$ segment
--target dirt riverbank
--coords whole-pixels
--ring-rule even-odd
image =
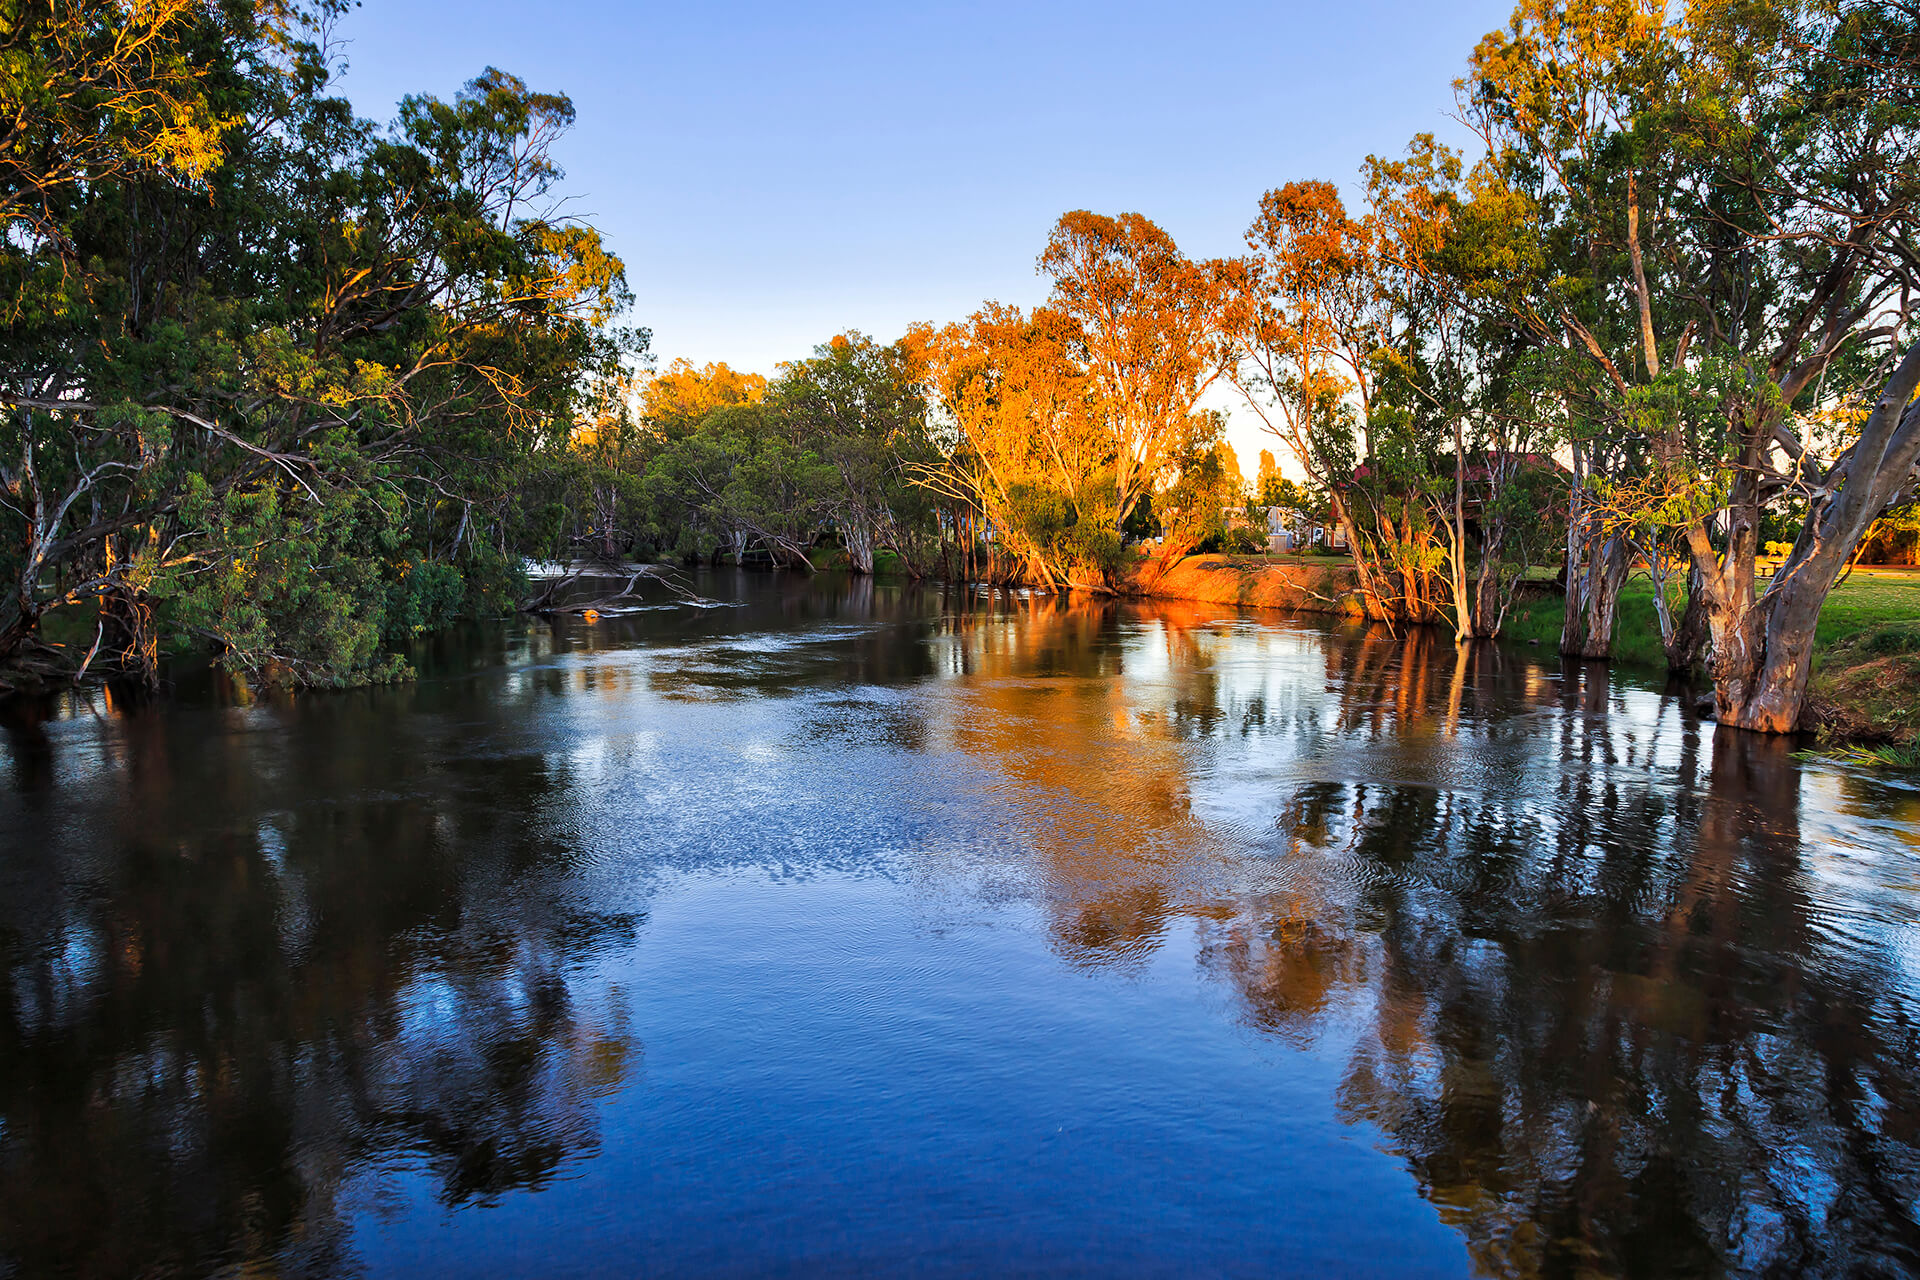
[[[1364,612],[1353,596],[1355,585],[1353,570],[1345,560],[1307,558],[1245,559],[1214,555],[1193,555],[1164,570],[1153,561],[1145,562],[1133,581],[1132,594],[1153,598],[1189,600],[1298,611],[1359,616]]]

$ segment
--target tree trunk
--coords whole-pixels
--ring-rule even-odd
[[[1914,343],[1888,382],[1854,444],[1826,471],[1793,549],[1757,600],[1754,583],[1759,499],[1757,487],[1745,493],[1737,481],[1727,551],[1717,562],[1703,521],[1689,530],[1689,546],[1707,589],[1717,720],[1726,725],[1782,734],[1796,730],[1810,673],[1815,627],[1826,599],[1868,528],[1910,477],[1920,453],[1920,403],[1912,400],[1920,381],[1920,342]],[[1763,448],[1771,433],[1755,431],[1750,438]]]
[[[33,634],[37,621],[37,613],[21,610],[0,631],[0,666],[4,666]]]
[[[1393,618],[1381,597],[1371,569],[1366,562],[1353,520],[1346,504],[1334,492],[1329,500],[1337,526],[1345,536],[1361,594],[1366,617],[1373,621],[1391,622]]]
[[[1569,565],[1565,612],[1560,650],[1563,656],[1591,659],[1609,659],[1619,595],[1631,564],[1629,549],[1623,540],[1600,529],[1597,521],[1589,520],[1580,543],[1580,563]]]
[[[137,679],[150,691],[159,688],[158,635],[153,625],[153,604],[143,593],[128,589],[105,594],[101,600],[103,622],[110,623],[113,631],[118,666],[124,673]]]
[[[850,567],[855,574],[870,576],[874,573],[875,546],[874,529],[861,513],[855,513],[844,525],[842,532],[848,554]]]
[[[1500,556],[1506,540],[1507,528],[1505,520],[1495,514],[1495,493],[1491,491],[1482,506],[1483,518],[1479,572],[1474,582],[1473,625],[1475,638],[1496,639],[1503,628],[1505,615],[1511,602],[1515,583],[1525,572],[1524,564],[1517,572],[1502,572]]]
[[[1469,592],[1468,579],[1465,510],[1465,481],[1466,459],[1463,426],[1457,416],[1454,421],[1454,490],[1449,535],[1451,546],[1449,587],[1455,616],[1456,640],[1465,640],[1478,635],[1480,630],[1477,614],[1478,594]]]
[[[1690,567],[1686,605],[1672,636],[1663,641],[1668,672],[1684,675],[1701,663],[1708,638],[1706,596],[1698,567]]]
[[[1472,612],[1472,637],[1480,639],[1497,639],[1503,625],[1505,610],[1502,598],[1503,590],[1502,578],[1494,569],[1491,554],[1486,552],[1480,571],[1474,584]]]

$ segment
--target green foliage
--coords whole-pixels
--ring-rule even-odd
[[[522,470],[515,500],[521,515],[515,545],[552,559],[667,555],[692,560],[726,557],[738,563],[761,554],[784,566],[811,567],[815,548],[836,543],[855,572],[874,573],[883,552],[912,576],[927,573],[941,537],[931,493],[919,478],[938,458],[927,427],[925,397],[912,349],[906,342],[883,346],[855,332],[817,347],[813,358],[790,364],[770,387],[716,365],[703,372],[681,361],[641,388],[645,417],[630,412],[630,387],[621,381],[599,389],[585,422],[568,435],[546,441]]]
[[[1255,501],[1260,506],[1293,512],[1309,520],[1324,523],[1329,517],[1329,504],[1325,493],[1293,481],[1275,472],[1263,476]]]
[[[927,572],[940,539],[932,493],[917,479],[936,463],[939,455],[929,431],[926,386],[916,355],[907,341],[884,346],[855,331],[817,347],[812,358],[789,365],[768,393],[793,437],[818,456],[831,472],[823,501],[856,572],[873,573],[877,551],[890,548],[914,574]]]
[[[1226,512],[1247,505],[1240,478],[1230,463],[1229,447],[1223,440],[1224,424],[1216,415],[1202,414],[1190,420],[1188,435],[1170,461],[1178,469],[1172,483],[1159,494],[1157,501],[1162,531],[1169,550],[1219,551],[1227,548],[1233,532]],[[1255,550],[1264,550],[1264,537],[1245,530]],[[1249,545],[1244,539],[1232,545]]]
[[[806,564],[805,553],[826,521],[834,479],[833,470],[816,452],[794,438],[777,406],[741,405],[714,410],[692,433],[664,449],[649,467],[643,483],[662,538],[673,537],[672,549],[682,555],[709,556],[725,551],[739,561],[750,547],[760,547],[779,560]]]
[[[1253,555],[1265,552],[1267,548],[1266,539],[1254,530],[1244,525],[1233,525],[1224,529],[1220,539],[1220,549],[1223,553],[1231,555]]]
[[[1127,539],[1142,540],[1155,536],[1161,528],[1161,521],[1156,511],[1153,494],[1147,491],[1134,505],[1122,523],[1121,532]]]
[[[173,576],[155,585],[155,598],[166,603],[170,623],[196,633],[220,638],[227,660],[240,669],[303,685],[332,686],[394,678],[406,672],[404,660],[382,650],[387,628],[386,600],[391,589],[389,561],[365,554],[368,548],[392,548],[400,540],[399,513],[375,491],[346,491],[291,518],[285,508],[288,498],[275,486],[230,491],[193,512],[199,527],[229,550],[221,560],[192,575]]]
[[[1826,759],[1869,768],[1907,771],[1920,770],[1920,742],[1909,742],[1902,744],[1887,743],[1874,745],[1850,744],[1813,751],[1795,753],[1795,759],[1811,761]]]
[[[387,130],[354,118],[345,102],[324,97],[325,63],[302,23],[332,14],[243,5],[48,10],[31,54],[0,39],[0,58],[53,58],[48,75],[85,75],[89,59],[132,57],[137,91],[90,109],[82,92],[58,110],[134,111],[107,132],[31,107],[44,166],[32,201],[0,202],[7,224],[0,271],[16,288],[16,305],[0,317],[0,379],[11,407],[0,424],[0,666],[60,609],[95,609],[118,630],[107,646],[150,674],[158,635],[196,635],[229,665],[274,679],[329,686],[389,678],[404,669],[394,649],[462,611],[501,605],[517,579],[516,542],[551,525],[563,493],[527,487],[526,462],[539,442],[563,433],[646,337],[613,324],[628,299],[621,267],[591,228],[553,216],[551,142],[572,122],[572,104],[490,69],[450,101],[409,97]]]

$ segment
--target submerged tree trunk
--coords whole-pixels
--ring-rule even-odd
[[[1689,545],[1707,591],[1717,718],[1723,724],[1780,734],[1797,729],[1810,672],[1815,627],[1823,604],[1868,528],[1910,477],[1920,452],[1920,403],[1912,400],[1920,381],[1920,343],[1913,344],[1886,385],[1854,444],[1826,470],[1793,548],[1764,593],[1755,597],[1755,572],[1760,498],[1758,481],[1739,477],[1725,556],[1716,557],[1703,520],[1689,530]],[[1750,454],[1770,448],[1771,432],[1756,429],[1750,439]]]
[[[1474,583],[1473,636],[1477,639],[1494,639],[1499,637],[1524,568],[1517,572],[1500,573],[1492,549],[1484,552],[1480,571]]]
[[[1455,620],[1456,641],[1461,641],[1481,635],[1482,626],[1478,617],[1479,592],[1470,592],[1467,561],[1466,506],[1465,483],[1466,457],[1464,433],[1460,418],[1454,417],[1454,490],[1448,532],[1450,546],[1449,585]],[[1481,586],[1485,585],[1485,567],[1488,561],[1483,553],[1483,569]]]
[[[1568,564],[1566,604],[1559,652],[1564,656],[1592,659],[1609,659],[1619,596],[1631,564],[1630,550],[1622,538],[1605,532],[1596,520],[1588,518],[1578,541],[1579,559]]]
[[[6,665],[34,633],[40,613],[28,591],[22,591],[14,609],[14,616],[0,627],[0,666]]]
[[[143,592],[127,589],[105,594],[101,597],[101,627],[95,644],[110,634],[116,664],[123,673],[139,680],[149,691],[159,688],[158,634],[154,626],[153,601]]]

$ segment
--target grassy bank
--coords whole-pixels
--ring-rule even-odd
[[[1651,585],[1647,579],[1635,577],[1624,586],[1619,604],[1613,650],[1614,660],[1665,672],[1665,659]],[[1517,602],[1508,615],[1501,638],[1518,643],[1535,643],[1551,652],[1558,647],[1563,626],[1565,597],[1555,593]]]
[[[1829,596],[1817,626],[1814,674],[1810,688],[1808,724],[1826,740],[1920,746],[1920,570],[1863,567]],[[1623,590],[1614,645],[1615,661],[1664,670],[1664,659],[1650,581],[1635,577]],[[1565,599],[1555,595],[1518,604],[1508,619],[1507,638],[1552,647],[1559,641]]]

